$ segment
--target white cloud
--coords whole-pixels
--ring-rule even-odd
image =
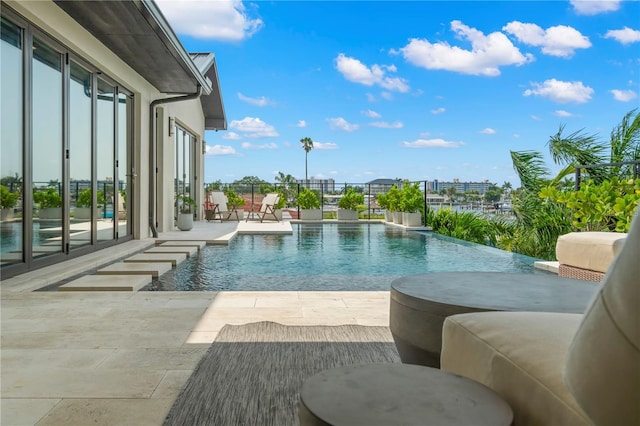
[[[496,76],[500,75],[499,66],[522,65],[532,61],[534,57],[529,54],[523,55],[502,32],[496,32],[486,35],[476,29],[466,26],[461,21],[453,20],[450,27],[461,39],[471,41],[472,50],[466,50],[457,46],[452,46],[445,42],[432,43],[425,39],[411,39],[408,45],[400,49],[405,59],[414,65],[432,70],[445,70],[474,75]]]
[[[543,53],[548,55],[569,58],[575,53],[575,49],[583,49],[591,47],[591,43],[588,38],[572,27],[561,25],[550,27],[545,30],[535,24],[513,21],[504,26],[503,30],[517,38],[521,42],[533,46],[541,46]]]
[[[393,97],[392,93],[388,92],[381,92],[381,94],[380,96],[384,99],[389,101],[393,99]]]
[[[419,139],[415,141],[411,142],[402,142],[401,145],[407,148],[457,148],[462,146],[465,144],[462,142],[446,141],[437,137],[436,139]]]
[[[268,105],[272,105],[276,102],[274,102],[263,96],[258,98],[254,98],[248,97],[239,92],[238,95],[238,99],[252,105],[263,107]]]
[[[405,79],[397,77],[388,77],[387,72],[396,72],[396,66],[380,65],[374,64],[370,68],[357,59],[345,56],[342,52],[335,58],[335,67],[347,80],[368,86],[376,85],[388,90],[396,91],[404,93],[409,91],[409,87]]]
[[[359,125],[355,124],[348,123],[345,119],[341,117],[331,118],[325,120],[330,124],[330,128],[333,130],[339,129],[347,132],[351,132],[359,129]]]
[[[636,92],[632,90],[620,90],[614,89],[610,91],[611,92],[615,100],[623,102],[627,102],[632,100],[636,98],[638,96]]]
[[[638,42],[640,42],[640,30],[635,30],[625,26],[622,30],[610,30],[605,34],[604,38],[612,38],[619,42],[623,44],[628,44]]]
[[[575,116],[571,113],[567,111],[563,110],[556,110],[553,114],[559,117],[572,117]]]
[[[538,116],[534,115],[531,115],[531,119],[535,121],[542,121],[542,118]]]
[[[514,139],[518,139],[522,136],[519,134],[515,133],[512,135]]]
[[[334,143],[326,142],[327,143],[318,142],[314,142],[313,147],[318,150],[333,150],[338,149],[338,145]]]
[[[604,13],[618,10],[620,6],[621,0],[570,0],[570,2],[574,8],[575,12],[580,15],[595,15],[600,13]]]
[[[431,110],[431,113],[435,115],[443,113],[446,111],[444,107],[439,107],[439,108]]]
[[[233,120],[229,125],[229,127],[238,131],[243,134],[244,137],[253,138],[276,137],[279,135],[273,126],[267,124],[258,118],[250,117],[246,117],[241,120]]]
[[[196,38],[221,40],[222,41],[239,41],[250,37],[263,27],[263,20],[250,17],[243,3],[239,0],[221,1],[197,0],[158,0],[156,3],[176,33],[192,36]]]
[[[381,118],[381,114],[371,110],[365,110],[367,111],[362,111],[362,114],[370,118]]]
[[[496,133],[496,130],[495,130],[491,128],[486,128],[484,129],[479,131],[479,133],[491,135]]]
[[[206,155],[213,156],[236,155],[238,154],[233,147],[216,144],[212,146],[206,145]]]
[[[277,144],[273,143],[258,144],[254,144],[247,142],[245,142],[241,145],[243,149],[250,150],[273,150],[278,149],[278,148]]]
[[[367,93],[366,96],[368,101],[371,102],[376,102],[377,100],[373,94],[369,93]]]
[[[373,122],[369,123],[370,126],[380,128],[386,128],[397,129],[402,128],[404,127],[403,123],[399,121],[396,121],[392,123],[384,122]]]
[[[231,131],[230,131],[222,134],[222,139],[229,140],[238,140],[242,138],[239,134]]]
[[[304,120],[299,120],[295,127],[303,128],[307,127],[307,122]]]
[[[540,83],[531,83],[533,89],[526,90],[522,95],[527,96],[534,95],[544,97],[561,104],[570,103],[584,103],[590,100],[594,90],[588,86],[584,86],[582,82],[575,81],[571,82],[561,81],[555,79],[551,79]]]

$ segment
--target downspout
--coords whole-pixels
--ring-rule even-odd
[[[150,125],[149,129],[150,137],[149,164],[149,225],[152,232],[153,238],[157,238],[158,234],[155,221],[156,211],[156,177],[157,173],[156,156],[157,137],[156,130],[156,106],[163,104],[190,100],[199,98],[202,93],[202,86],[198,84],[196,93],[186,95],[154,100],[150,104]]]

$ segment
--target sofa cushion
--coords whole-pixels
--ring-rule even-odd
[[[564,384],[562,372],[569,344],[582,318],[581,314],[514,312],[485,312],[454,315],[446,318],[443,328],[443,342],[441,356],[441,369],[473,379],[491,388],[504,398],[514,410],[514,425],[580,425],[591,423]]]
[[[607,425],[640,425],[640,217],[637,211],[631,228],[620,253],[616,258],[602,281],[602,285],[592,304],[588,309],[571,345],[566,362],[566,381],[573,394],[584,410],[596,424]]]
[[[614,243],[619,240],[624,240],[628,234],[623,233],[607,232],[572,232],[558,237],[556,245],[556,257],[559,263],[583,269],[600,272],[606,272],[610,266],[619,246],[614,247]]]

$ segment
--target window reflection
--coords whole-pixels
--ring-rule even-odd
[[[97,174],[97,190],[102,192],[105,201],[104,205],[100,208],[99,217],[97,224],[97,240],[112,240],[114,237],[114,198],[115,194],[114,187],[114,146],[115,138],[114,127],[115,123],[114,104],[115,91],[113,86],[101,79],[98,79],[97,96]]]

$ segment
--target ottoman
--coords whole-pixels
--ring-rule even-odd
[[[626,233],[606,232],[572,232],[559,236],[556,245],[556,257],[559,263],[559,276],[592,281],[600,281],[604,276],[616,254],[621,250],[627,235]]]

